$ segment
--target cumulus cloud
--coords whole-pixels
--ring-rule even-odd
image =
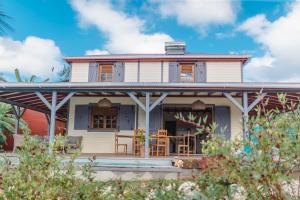
[[[239,3],[238,1],[224,0],[174,0],[150,0],[151,3],[158,5],[158,9],[160,14],[164,17],[172,17],[176,18],[176,19],[179,24],[189,26],[194,28],[201,32],[211,25],[217,25],[230,24],[234,23],[236,18],[237,8]]]
[[[269,21],[265,15],[258,15],[248,19],[244,23],[239,26],[238,30],[243,31],[261,45],[261,46],[265,51],[265,56],[253,58],[246,67],[245,71],[246,78],[249,79],[259,81],[300,81],[300,69],[299,71],[300,63],[299,55],[300,49],[300,28],[299,24],[300,20],[300,1],[296,1],[291,5],[287,14],[273,21]]]
[[[62,65],[62,55],[60,50],[52,40],[39,38],[40,37],[29,36],[23,41],[19,41],[4,37],[0,37],[0,66],[1,72],[6,73],[13,73],[14,69],[17,68],[20,70],[23,75],[35,75],[46,78],[54,77],[56,74],[55,72],[59,70]],[[55,71],[51,71],[54,66]]]
[[[164,33],[146,33],[145,26],[145,22],[136,16],[131,16],[121,11],[116,9],[109,0],[104,0],[100,1],[96,0],[70,0],[71,5],[78,15],[79,22],[82,27],[95,26],[100,32],[105,34],[108,40],[105,45],[104,48],[110,52],[117,53],[159,53],[164,52],[164,42],[173,40],[172,37]]]
[[[87,50],[85,53],[85,55],[105,55],[109,54],[109,52],[105,50],[95,49],[91,50]]]

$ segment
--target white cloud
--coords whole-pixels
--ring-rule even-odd
[[[189,26],[199,30],[199,32],[203,32],[209,25],[217,25],[230,24],[234,23],[236,16],[238,1],[224,0],[200,0],[202,1],[196,0],[149,0],[156,5],[157,3],[160,14],[164,17],[175,17],[179,24]]]
[[[109,54],[109,52],[105,50],[95,49],[91,50],[87,50],[85,53],[85,55],[105,55]]]
[[[62,57],[60,49],[55,45],[54,41],[48,39],[44,39],[32,36],[28,36],[24,41],[19,41],[8,38],[0,37],[0,66],[1,72],[6,73],[13,73],[14,69],[18,68],[23,75],[32,75],[34,74],[41,77],[46,78],[54,77],[57,73],[52,72],[52,68],[59,70],[62,65]]]
[[[71,4],[73,8],[78,14],[78,18],[81,26],[85,27],[90,26],[96,26],[98,30],[105,34],[108,39],[105,45],[105,49],[111,52],[116,53],[159,53],[164,52],[164,42],[173,40],[170,36],[164,33],[146,33],[145,26],[145,22],[136,16],[130,16],[123,12],[115,9],[109,0],[104,0],[100,1],[94,0],[70,0]]]
[[[250,36],[265,49],[266,53],[265,54],[274,59],[271,64],[266,66],[265,64],[258,65],[259,61],[264,64],[266,60],[265,56],[252,59],[246,67],[246,78],[253,80],[262,81],[300,81],[300,69],[299,71],[300,63],[299,55],[300,49],[300,28],[299,24],[300,20],[300,1],[296,1],[291,6],[287,14],[272,22],[266,19],[266,15],[257,15],[245,21],[238,29],[238,30],[247,32],[245,33]],[[264,77],[264,79],[260,79],[259,77]]]

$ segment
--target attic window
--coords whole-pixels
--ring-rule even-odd
[[[186,64],[180,64],[180,82],[185,83],[190,83],[194,82],[194,64],[188,64],[184,63]]]
[[[103,65],[99,65],[99,81],[102,82],[112,82],[113,74],[113,66],[110,64],[107,64]]]

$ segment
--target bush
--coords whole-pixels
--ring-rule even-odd
[[[204,171],[202,176],[199,181],[201,188],[209,198],[223,198],[224,196],[231,198],[238,193],[242,193],[246,199],[296,199],[300,197],[297,195],[298,190],[292,178],[292,174],[299,169],[300,159],[300,142],[299,138],[300,126],[300,109],[294,105],[287,105],[282,96],[279,96],[283,103],[286,112],[275,110],[266,110],[265,107],[258,107],[257,111],[258,115],[249,119],[248,127],[249,131],[249,137],[245,139],[236,139],[232,141],[225,141],[220,137],[214,135],[211,140],[204,143],[203,152],[207,155],[218,160],[211,159],[208,169]]]

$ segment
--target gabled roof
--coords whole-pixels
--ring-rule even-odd
[[[156,54],[119,54],[97,55],[75,56],[73,56],[64,58],[66,62],[70,63],[75,62],[84,62],[107,61],[139,61],[143,60],[147,61],[151,61],[155,60],[162,61],[193,60],[206,61],[238,61],[245,62],[251,57],[248,55],[226,54],[199,54],[185,53],[187,54],[179,55]]]

